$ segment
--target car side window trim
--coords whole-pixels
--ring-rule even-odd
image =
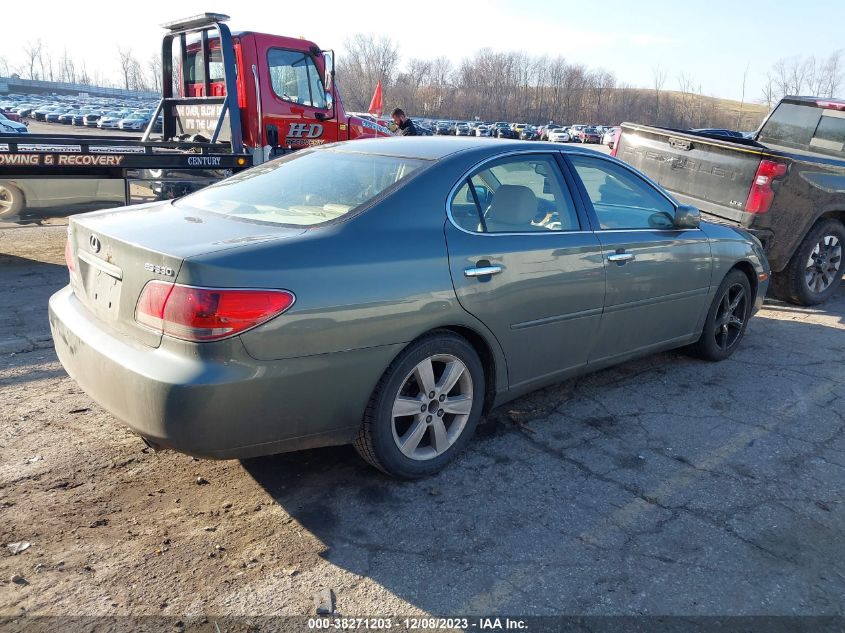
[[[472,177],[468,176],[466,180],[467,186],[468,186],[474,200],[479,219],[480,226],[482,227],[484,233],[488,233],[485,217],[474,185],[472,181]]]
[[[621,168],[642,181],[658,194],[669,202],[676,211],[679,203],[666,193],[651,179],[647,176],[638,172],[624,162],[612,157],[607,157],[603,155],[578,151],[559,151],[563,160],[572,174],[576,174],[575,168],[568,156],[572,155],[610,164]],[[591,199],[581,178],[577,177],[576,185],[582,201],[588,213],[590,224],[595,232],[629,232],[633,231],[644,232],[675,232],[682,230],[674,227],[660,228],[602,228]]]
[[[559,150],[556,155],[557,163],[576,208],[576,211],[582,232],[586,228],[591,230],[585,232],[591,232],[595,231],[589,211],[585,204],[579,188],[580,181],[572,170],[572,166],[563,156],[563,151]]]
[[[473,235],[494,237],[498,236],[531,235],[569,235],[587,233],[592,233],[592,230],[585,230],[583,220],[578,210],[578,203],[577,198],[565,176],[555,155],[560,152],[557,150],[543,151],[531,150],[519,150],[515,151],[504,152],[484,159],[465,171],[449,192],[445,206],[448,220],[455,228],[465,233]],[[580,224],[579,229],[563,231],[536,231],[514,232],[487,232],[485,223],[485,232],[471,231],[461,226],[454,218],[452,212],[452,205],[459,190],[464,186],[468,186],[473,193],[476,209],[482,215],[475,191],[471,181],[473,175],[482,170],[483,166],[497,161],[515,156],[531,156],[531,155],[544,157],[557,168],[562,182],[576,209],[576,218]]]

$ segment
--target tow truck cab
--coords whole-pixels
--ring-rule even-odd
[[[164,98],[160,107],[164,113],[163,138],[170,139],[198,134],[211,136],[213,141],[230,141],[236,153],[240,144],[253,155],[253,164],[258,164],[279,152],[343,140],[392,135],[388,128],[363,118],[347,115],[335,81],[333,51],[324,50],[309,40],[252,32],[230,32],[225,23],[227,16],[208,13],[164,25],[170,31],[163,41]]]
[[[250,32],[230,33],[225,15],[208,13],[163,25],[167,30],[162,41],[162,97],[142,137],[124,136],[35,134],[4,135],[0,144],[0,218],[47,209],[69,213],[176,198],[294,149],[338,141],[391,135],[390,130],[377,122],[346,114],[335,80],[333,55],[307,40]]]

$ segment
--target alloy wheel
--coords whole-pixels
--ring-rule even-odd
[[[392,408],[392,434],[397,447],[406,457],[420,461],[432,459],[443,454],[458,440],[467,424],[473,405],[473,382],[469,370],[461,360],[449,354],[437,354],[426,358],[416,365],[404,380]]]
[[[13,202],[13,197],[10,191],[1,185],[0,186],[0,215],[11,210]]]
[[[742,333],[747,313],[748,296],[742,284],[736,283],[727,288],[720,301],[716,316],[715,338],[717,346],[722,350],[730,349],[737,341]]]
[[[841,274],[842,260],[842,246],[837,236],[833,235],[824,235],[814,247],[806,263],[805,276],[805,283],[812,292],[819,293],[824,292],[837,278]]]

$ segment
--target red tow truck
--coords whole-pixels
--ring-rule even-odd
[[[42,134],[0,135],[0,217],[12,216],[46,206],[64,206],[66,211],[118,206],[179,196],[295,149],[339,141],[392,135],[389,129],[368,119],[347,115],[335,79],[334,54],[307,40],[253,32],[231,32],[225,22],[230,18],[221,14],[207,13],[163,25],[167,30],[162,43],[162,97],[143,137],[83,136]],[[152,133],[158,119],[161,123],[161,136]]]

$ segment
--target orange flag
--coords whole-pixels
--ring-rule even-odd
[[[382,85],[379,79],[375,91],[368,109],[369,113],[377,116],[381,116],[383,112],[382,93]]]

